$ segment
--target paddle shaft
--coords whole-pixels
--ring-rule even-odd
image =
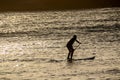
[[[73,50],[75,51],[80,45],[80,44]]]

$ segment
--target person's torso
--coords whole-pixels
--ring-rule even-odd
[[[67,44],[67,46],[72,46],[76,39],[74,38],[72,38]]]

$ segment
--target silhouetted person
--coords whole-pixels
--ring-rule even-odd
[[[67,47],[69,51],[67,59],[70,60],[72,60],[72,57],[75,49],[73,49],[73,44],[75,41],[79,43],[80,45],[81,43],[77,40],[77,36],[75,34],[72,39],[69,40],[66,46]]]

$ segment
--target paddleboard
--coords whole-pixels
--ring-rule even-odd
[[[94,60],[95,58],[95,56],[93,56],[91,57],[79,59],[71,59],[73,60],[68,59],[68,61],[74,61],[85,60]]]

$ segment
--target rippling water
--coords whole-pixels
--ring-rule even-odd
[[[100,9],[71,11],[55,11],[33,12],[18,12],[0,13],[0,80],[14,80],[12,79],[19,80],[120,80],[120,48],[120,8],[104,8]],[[90,57],[94,55],[96,56],[95,60],[82,60],[74,61],[71,63],[67,62],[66,59],[68,52],[65,46],[66,46],[67,41],[75,34],[78,36],[78,40],[82,43],[79,48],[75,51],[73,58],[76,59],[80,59]],[[74,46],[75,48],[78,44],[76,42]]]

